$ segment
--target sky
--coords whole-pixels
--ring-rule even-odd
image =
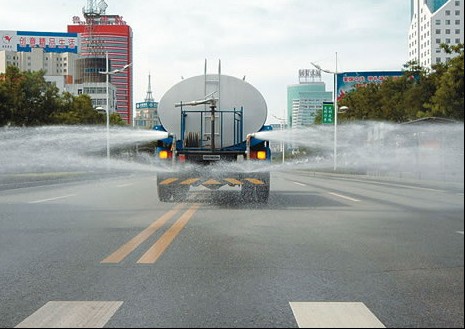
[[[298,69],[314,69],[311,63],[315,63],[325,70],[342,72],[363,71],[399,71],[408,60],[408,34],[410,22],[410,1],[403,0],[196,0],[106,0],[108,7],[106,13],[119,15],[133,28],[134,56],[133,61],[134,83],[133,97],[135,102],[142,102],[147,94],[148,75],[151,74],[153,96],[157,102],[171,87],[185,78],[203,74],[205,59],[209,73],[214,74],[218,72],[218,64],[221,59],[222,73],[240,78],[244,77],[263,94],[268,106],[268,123],[277,123],[276,117],[284,118],[287,105],[287,86],[299,83]],[[24,0],[20,1],[0,0],[0,30],[55,32],[66,32],[74,16],[83,17],[82,10],[87,4],[87,0]],[[321,80],[325,82],[328,91],[333,91],[333,76],[324,72]]]

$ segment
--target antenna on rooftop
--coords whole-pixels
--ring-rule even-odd
[[[149,72],[148,81],[148,88],[145,100],[145,102],[154,102],[153,93],[152,95],[151,80],[151,76]]]

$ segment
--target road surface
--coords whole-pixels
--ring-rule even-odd
[[[160,203],[157,198],[155,177],[146,174],[76,180],[60,180],[29,184],[24,177],[16,185],[14,177],[5,183],[0,194],[0,327],[82,326],[91,327],[254,327],[258,328],[337,327],[464,327],[464,201],[463,186],[451,184],[429,185],[398,181],[378,181],[348,176],[325,176],[304,172],[273,173],[269,204],[248,204],[241,200],[239,191],[234,189],[212,192],[198,188],[192,191],[185,203]]]

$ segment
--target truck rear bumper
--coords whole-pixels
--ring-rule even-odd
[[[224,186],[242,186],[246,185],[253,186],[267,186],[270,182],[270,172],[252,173],[232,173],[230,172],[222,173],[209,174],[194,172],[192,173],[160,173],[157,177],[157,184],[160,186],[184,187],[197,186],[203,186],[212,189],[218,189]]]

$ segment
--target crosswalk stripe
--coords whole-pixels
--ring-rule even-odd
[[[369,309],[362,303],[340,302],[291,302],[290,304],[299,328],[386,328]]]
[[[121,306],[124,302],[118,301],[103,302],[95,301],[51,301],[46,304],[19,324],[14,328],[103,328],[110,319]]]

